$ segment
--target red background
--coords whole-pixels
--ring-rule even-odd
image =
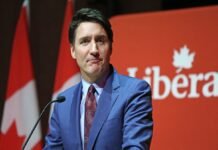
[[[210,72],[214,72],[216,75],[216,79],[218,79],[217,46],[218,38],[218,9],[217,5],[212,7],[207,7],[190,9],[173,11],[167,11],[159,13],[147,13],[118,16],[112,18],[111,21],[114,33],[114,41],[112,58],[112,62],[119,72],[128,75],[127,68],[134,67],[139,68],[135,76],[142,79],[145,75],[145,68],[150,67],[159,66],[161,75],[167,76],[172,81],[175,77],[175,76],[183,74],[187,77],[191,74],[198,74],[202,73],[204,75]],[[202,93],[202,87],[209,82],[211,82],[215,79],[210,78],[208,81],[204,80],[199,82],[197,85],[197,91],[201,96],[198,98],[190,98],[186,97],[178,100],[171,92],[166,98],[159,100],[153,99],[154,134],[151,149],[154,150],[195,150],[199,149],[218,150],[218,95],[209,97],[205,97]],[[190,50],[189,54],[195,52],[194,60],[190,69],[183,69],[180,73],[176,73],[176,69],[173,65],[173,60],[174,50],[180,51],[180,50],[185,44]],[[187,88],[182,89],[180,90],[190,92],[190,84]],[[160,90],[164,91],[164,85],[160,85]],[[218,88],[218,82],[217,80],[213,82]],[[151,87],[153,82],[152,73],[151,75]],[[209,89],[216,88],[214,86]]]

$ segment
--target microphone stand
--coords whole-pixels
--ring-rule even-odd
[[[39,122],[41,119],[44,112],[49,105],[56,102],[60,103],[64,101],[65,101],[65,97],[61,96],[59,97],[55,100],[53,100],[46,104],[46,105],[43,109],[37,121],[34,125],[34,126],[31,131],[27,139],[23,145],[22,148],[22,150],[24,150],[27,144],[30,139],[30,138],[32,135]]]

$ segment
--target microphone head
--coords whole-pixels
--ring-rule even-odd
[[[64,102],[66,98],[63,96],[59,96],[56,101],[56,102],[60,103]]]

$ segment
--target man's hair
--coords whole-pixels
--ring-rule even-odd
[[[69,40],[72,45],[75,41],[75,32],[77,28],[80,24],[80,23],[85,22],[94,22],[99,24],[104,28],[111,43],[112,45],[113,39],[113,32],[111,28],[111,25],[108,19],[99,11],[95,9],[89,8],[83,8],[79,10],[78,10],[73,17],[69,28]]]

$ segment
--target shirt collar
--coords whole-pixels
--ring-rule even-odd
[[[88,89],[89,88],[91,84],[88,82],[83,79],[82,80],[82,87],[83,85],[82,91],[83,93],[87,93]],[[95,83],[92,84],[94,86],[96,90],[96,94],[99,95],[102,93],[103,89],[104,88],[99,86]]]

